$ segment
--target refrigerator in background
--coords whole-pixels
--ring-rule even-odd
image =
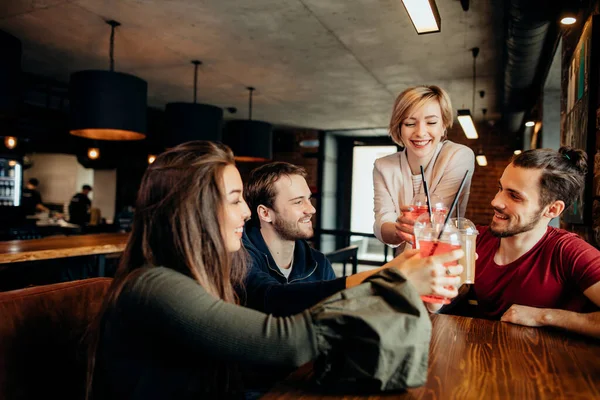
[[[20,207],[22,188],[22,172],[23,174],[22,161],[18,158],[4,157],[0,156],[0,205],[4,212],[15,212],[15,207]]]
[[[0,155],[0,240],[11,240],[15,238],[11,231],[25,224],[26,217],[21,206],[23,164],[21,158]]]

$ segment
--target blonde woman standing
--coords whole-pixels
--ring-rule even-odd
[[[414,221],[401,214],[410,210],[409,206],[415,194],[423,191],[420,167],[423,166],[430,193],[440,196],[448,206],[456,194],[466,170],[474,171],[474,153],[470,148],[447,140],[447,129],[452,126],[454,114],[449,96],[441,87],[433,86],[418,86],[407,89],[398,96],[395,102],[389,128],[391,136],[395,143],[403,147],[401,151],[375,160],[373,174],[374,186],[374,212],[375,216],[374,233],[379,240],[393,247],[398,247],[397,253],[402,251],[405,244],[411,242]],[[466,209],[470,190],[471,174],[462,191],[458,206],[462,216]]]

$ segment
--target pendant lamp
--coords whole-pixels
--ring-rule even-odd
[[[0,117],[5,116],[15,116],[20,102],[21,82],[21,62],[22,48],[21,41],[15,37],[5,32],[0,31],[0,47],[2,50],[2,57],[0,57]]]
[[[90,139],[119,141],[124,140],[140,140],[145,138],[147,121],[147,82],[130,74],[114,72],[114,38],[115,28],[121,26],[119,22],[111,20],[106,23],[111,26],[110,45],[110,71],[88,70],[76,72],[71,75],[69,87],[70,111],[70,134]]]
[[[272,160],[272,125],[266,122],[252,120],[252,95],[255,87],[248,87],[249,93],[249,116],[248,120],[235,120],[228,122],[225,128],[225,143],[231,147],[237,161],[258,162]]]
[[[458,117],[457,117],[465,135],[469,139],[478,139],[478,134],[474,122],[473,116],[469,109],[459,109],[457,111]],[[476,47],[471,49],[473,57],[473,83],[472,102],[472,106],[473,114],[475,111],[475,103],[476,81],[476,58],[479,53],[479,49],[480,48]]]
[[[220,141],[223,116],[223,110],[215,106],[204,104],[197,104],[197,82],[198,66],[202,64],[200,60],[191,60],[194,67],[194,86],[193,103],[177,102],[167,104],[165,108],[167,131],[168,134],[165,141],[166,147],[172,147],[178,144],[193,140],[199,140]]]

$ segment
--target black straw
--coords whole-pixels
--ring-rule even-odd
[[[422,179],[423,186],[424,190],[427,200],[428,214],[429,212],[430,221],[433,225],[433,217],[431,205],[430,196],[427,183],[425,178],[423,166],[421,164],[420,168]]]
[[[439,233],[437,239],[436,243],[433,245],[429,255],[433,255],[440,239],[443,234],[445,227],[454,211],[456,207],[461,193],[470,171],[466,170],[465,174],[462,180],[451,206]]]

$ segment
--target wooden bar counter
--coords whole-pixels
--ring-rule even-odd
[[[310,383],[311,371],[310,365],[304,366],[286,380],[280,383],[262,398],[266,400],[279,399],[430,399],[434,400],[461,399],[480,399],[484,400],[505,399],[600,399],[600,340],[588,339],[581,336],[544,328],[530,328],[494,321],[444,315],[432,315],[433,332],[430,350],[428,377],[425,386],[404,392],[364,395],[344,394],[328,394]]]
[[[123,252],[129,235],[128,233],[105,233],[103,234],[95,234],[72,236],[49,237],[40,239],[24,240],[17,240],[4,242],[0,242],[0,264],[15,263],[29,261],[34,261],[90,255],[103,255]]]

